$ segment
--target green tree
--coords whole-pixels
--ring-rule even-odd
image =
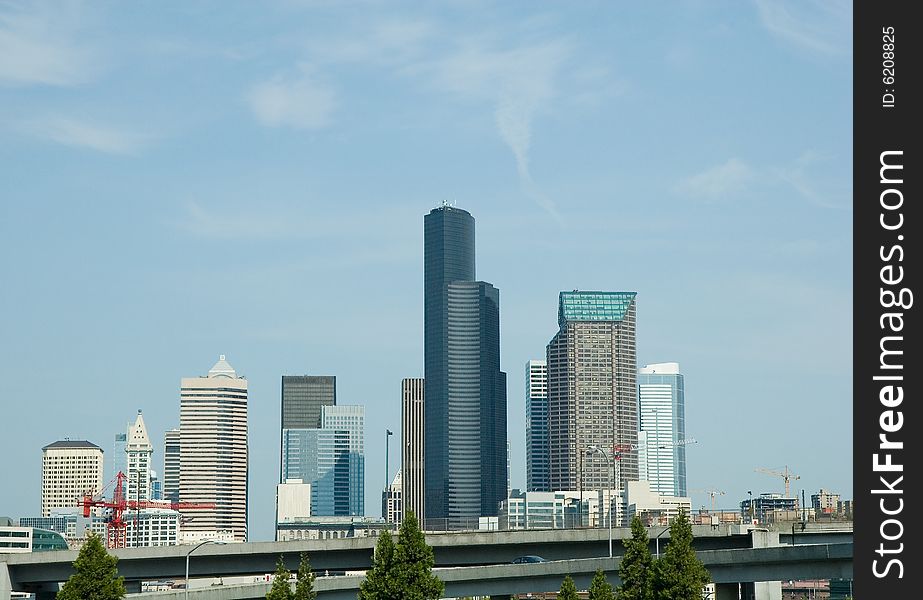
[[[303,553],[300,556],[300,561],[297,573],[297,581],[293,599],[296,600],[315,600],[317,593],[313,587],[315,577],[311,569],[310,563],[307,554]]]
[[[557,596],[557,600],[578,600],[578,596],[574,581],[569,574],[564,579]]]
[[[77,559],[73,563],[74,573],[70,576],[55,597],[59,600],[118,600],[125,596],[124,578],[118,575],[117,566],[117,557],[109,555],[98,535],[90,535],[79,552]]]
[[[392,598],[397,598],[400,592],[395,583],[395,548],[392,536],[389,531],[385,530],[380,535],[375,549],[372,568],[367,572],[366,577],[361,583],[358,596],[358,600],[388,600]]]
[[[401,592],[401,598],[409,600],[439,600],[444,590],[444,583],[431,572],[434,565],[434,554],[432,548],[426,543],[424,535],[413,512],[408,511],[404,518],[399,531],[399,537],[394,554],[396,569],[396,583]]]
[[[614,600],[614,595],[612,586],[608,581],[602,569],[597,569],[591,582],[589,590],[589,600]]]
[[[654,572],[654,588],[658,600],[701,600],[703,586],[710,582],[710,576],[702,562],[698,560],[692,547],[692,527],[685,512],[681,512],[670,525],[670,539],[662,557],[656,562]]]
[[[276,569],[274,573],[271,587],[266,596],[266,600],[291,600],[294,598],[291,587],[290,580],[291,573],[285,566],[282,555],[277,561]]]
[[[623,540],[625,551],[617,571],[622,582],[619,587],[617,596],[619,600],[653,600],[654,595],[652,567],[654,562],[649,547],[649,540],[648,533],[639,516],[635,515],[631,522],[631,528],[632,536]]]

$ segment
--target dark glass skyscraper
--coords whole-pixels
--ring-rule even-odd
[[[426,400],[424,404],[424,505],[425,527],[431,529],[476,526],[478,517],[497,515],[498,503],[505,498],[507,476],[506,455],[507,442],[506,375],[500,371],[499,350],[499,291],[489,283],[475,281],[475,244],[474,218],[466,211],[443,204],[424,217],[424,339]]]
[[[321,424],[321,407],[336,405],[336,376],[290,376],[282,375],[281,422],[282,429],[292,429],[319,428]]]

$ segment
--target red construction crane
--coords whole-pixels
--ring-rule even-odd
[[[130,501],[125,498],[125,474],[119,471],[115,479],[115,486],[111,500],[107,500],[103,497],[101,489],[100,494],[93,496],[85,496],[83,500],[83,517],[90,517],[92,507],[101,507],[110,511],[107,520],[107,533],[106,542],[107,548],[125,548],[127,539],[127,523],[124,518],[126,511],[150,508],[168,508],[174,510],[189,510],[214,508],[214,503],[197,503],[146,501]]]

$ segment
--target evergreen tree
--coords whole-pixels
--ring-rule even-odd
[[[618,573],[622,583],[618,589],[618,600],[654,600],[652,565],[653,567],[653,558],[650,552],[648,533],[639,516],[635,515],[631,522],[632,537],[623,540],[625,551],[618,569]]]
[[[401,592],[401,598],[405,600],[439,600],[444,590],[444,583],[431,573],[434,565],[434,556],[432,548],[428,546],[414,514],[409,511],[404,518],[399,531],[399,537],[394,554],[396,569],[396,583]]]
[[[392,537],[389,531],[385,530],[381,534],[375,549],[372,568],[367,572],[366,577],[361,583],[358,596],[358,600],[389,600],[399,597],[400,590],[395,583],[395,548]]]
[[[57,600],[118,600],[125,596],[124,578],[118,575],[117,566],[118,557],[109,555],[99,536],[91,534],[81,549],[73,565],[74,573],[70,576],[56,596]]]
[[[654,571],[654,589],[659,600],[701,600],[703,587],[710,582],[710,575],[702,563],[696,556],[692,546],[692,527],[685,512],[681,512],[670,525],[670,539],[666,549],[661,558],[657,561]]]
[[[315,577],[311,569],[309,560],[307,554],[301,553],[299,567],[297,573],[297,581],[293,599],[296,600],[315,600],[317,593],[313,587]]]
[[[567,575],[563,581],[557,596],[557,600],[578,600],[578,596],[574,581],[573,580],[570,575]]]
[[[589,590],[589,600],[614,600],[614,595],[612,586],[607,580],[603,570],[598,568],[592,580]]]
[[[291,589],[290,578],[291,573],[285,566],[282,555],[277,561],[276,571],[273,576],[272,584],[270,589],[266,596],[266,600],[292,600],[294,597]]]

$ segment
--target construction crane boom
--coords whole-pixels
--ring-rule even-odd
[[[784,481],[785,489],[785,497],[791,497],[790,492],[790,481],[800,479],[800,476],[794,474],[789,471],[789,467],[785,466],[783,471],[758,467],[754,470],[757,472],[782,477]]]
[[[694,490],[689,490],[692,492],[704,493],[710,495],[711,505],[711,511],[714,512],[716,502],[715,498],[719,495],[724,495],[727,493],[725,491],[712,489],[696,489]]]
[[[84,517],[90,517],[93,506],[110,510],[106,525],[107,533],[106,543],[108,548],[125,548],[127,543],[127,522],[124,517],[125,513],[130,510],[138,510],[146,508],[169,508],[173,510],[189,510],[214,508],[214,503],[194,503],[172,502],[142,501],[128,501],[125,496],[125,474],[119,470],[114,480],[115,486],[111,500],[106,500],[102,494],[102,489],[98,495],[85,495],[82,504]],[[112,483],[111,481],[104,488]]]

